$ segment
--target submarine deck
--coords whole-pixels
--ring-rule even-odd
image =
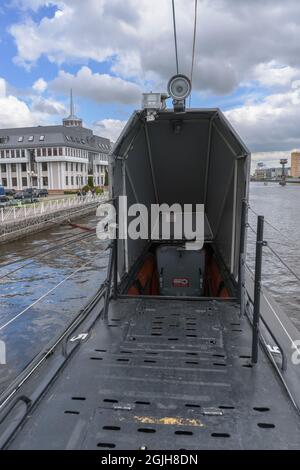
[[[145,448],[150,450],[173,449],[199,450],[206,449],[298,449],[300,433],[299,417],[272,365],[260,348],[258,366],[251,366],[251,329],[247,318],[240,319],[238,305],[233,301],[173,301],[131,298],[111,301],[107,321],[99,320],[94,326],[87,340],[83,342],[31,413],[8,446],[9,449],[113,449],[120,450]]]

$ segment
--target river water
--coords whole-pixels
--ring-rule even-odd
[[[87,303],[105,280],[108,260],[108,254],[103,245],[97,238],[95,233],[84,231],[79,228],[73,228],[68,225],[62,225],[15,242],[0,247],[0,340],[5,341],[6,347],[6,365],[0,365],[0,391],[53,339],[61,332],[72,319]],[[91,229],[96,226],[97,220],[95,216],[89,216],[75,222]],[[49,248],[54,251],[45,253]],[[37,304],[33,303],[42,298]],[[35,256],[41,254],[40,258]]]
[[[289,184],[283,187],[276,183],[269,183],[267,186],[259,182],[250,184],[250,205],[255,212],[265,216],[265,225],[264,238],[269,244],[279,255],[286,264],[300,277],[300,184]],[[273,296],[296,326],[300,329],[300,283],[276,257],[271,252],[268,248],[264,248],[263,265],[263,284],[271,292]],[[254,269],[255,235],[250,228],[248,231],[248,263]],[[256,230],[257,217],[249,210],[249,222],[251,227]]]
[[[54,337],[59,334],[93,295],[106,278],[108,255],[103,246],[94,233],[84,232],[80,229],[64,225],[0,247],[0,339],[6,342],[6,365],[0,365],[0,392]],[[272,182],[266,186],[262,183],[250,183],[250,204],[254,211],[264,216],[279,232],[265,224],[265,238],[295,272],[300,276],[300,185],[288,185],[284,188]],[[270,291],[296,326],[300,329],[300,285],[293,275],[265,248],[263,267],[263,283]],[[249,229],[248,244],[248,262],[253,269],[254,263],[255,236]],[[77,222],[85,226],[96,227],[97,220],[95,216],[89,216]],[[252,228],[256,230],[256,216],[250,211],[249,221]],[[26,310],[29,306],[49,292],[41,301]],[[49,248],[55,247],[55,251],[44,253]],[[42,256],[36,257],[39,252]]]

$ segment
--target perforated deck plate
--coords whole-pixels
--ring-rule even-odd
[[[239,321],[237,305],[229,302],[211,302],[142,300],[128,299],[111,303],[108,325],[101,321],[97,323],[89,340],[82,345],[11,444],[11,449],[138,449],[142,447],[149,449],[246,449],[299,448],[299,418],[272,367],[261,351],[258,365],[254,368],[250,365],[251,331],[246,319]]]

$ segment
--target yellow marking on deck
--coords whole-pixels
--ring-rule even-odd
[[[204,425],[200,420],[194,419],[186,419],[178,417],[169,417],[157,418],[149,416],[134,416],[134,419],[139,422],[145,424],[154,424],[180,426],[184,426],[203,427]]]

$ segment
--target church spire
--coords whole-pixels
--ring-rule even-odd
[[[83,123],[81,118],[76,117],[75,112],[75,108],[73,94],[73,90],[71,87],[70,94],[70,114],[68,118],[63,119],[63,125],[66,127],[82,127]]]
[[[70,94],[70,116],[75,116],[74,102],[73,97],[73,90],[71,87]]]

